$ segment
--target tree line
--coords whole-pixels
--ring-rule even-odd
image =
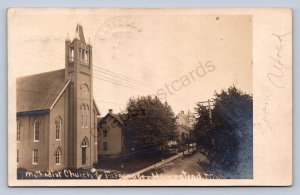
[[[156,97],[148,96],[135,97],[130,98],[127,104],[125,112],[120,114],[125,121],[125,146],[128,151],[144,151],[149,148],[165,147],[170,141],[185,142],[181,144],[197,143],[198,151],[204,154],[209,162],[199,162],[202,168],[207,172],[221,176],[224,178],[252,178],[253,154],[253,136],[252,132],[253,112],[253,100],[252,95],[244,92],[234,86],[232,86],[227,89],[215,93],[213,98],[214,104],[210,110],[200,102],[196,104],[194,109],[197,116],[196,121],[190,133],[189,139],[180,139],[181,136],[177,130],[175,115],[171,107],[167,102],[163,102]]]

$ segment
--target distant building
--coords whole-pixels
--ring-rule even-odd
[[[93,97],[93,78],[92,47],[90,43],[86,43],[83,32],[82,26],[77,25],[74,39],[71,41],[68,36],[65,42],[65,69],[28,76],[17,79],[17,138],[17,165],[28,170],[58,170],[66,168],[71,168],[88,167],[97,162],[97,134],[96,125],[99,112]]]
[[[179,138],[182,140],[186,139],[190,137],[190,134],[193,129],[193,125],[195,124],[196,120],[194,115],[189,109],[187,114],[185,114],[182,110],[178,115],[177,113],[176,120],[177,130],[179,133]]]
[[[109,109],[109,112],[104,117],[100,119],[97,126],[98,132],[98,152],[100,157],[116,157],[124,152],[124,132],[125,126],[124,122],[120,116],[119,114],[114,114],[112,109]]]

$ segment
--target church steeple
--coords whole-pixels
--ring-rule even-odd
[[[65,58],[66,78],[72,77],[72,72],[84,71],[85,72],[89,74],[91,74],[92,61],[92,47],[90,43],[86,44],[85,37],[84,38],[83,27],[77,23],[74,37],[72,41],[70,39],[68,35],[65,42]]]
[[[81,25],[77,24],[76,28],[75,37],[80,40],[82,44],[86,45],[85,39],[84,36],[83,29]]]
[[[65,78],[71,80],[69,88],[70,99],[69,104],[70,106],[68,115],[70,123],[69,126],[73,139],[70,143],[70,148],[74,148],[74,157],[72,161],[72,167],[80,167],[92,163],[92,159],[87,156],[83,157],[88,161],[80,161],[82,155],[92,154],[89,152],[94,150],[95,146],[91,143],[95,143],[94,138],[93,139],[90,133],[96,131],[94,121],[96,121],[93,116],[95,116],[93,106],[93,77],[92,54],[92,47],[90,43],[87,44],[84,35],[82,26],[77,23],[73,40],[66,38],[65,43]],[[81,144],[89,142],[91,144]]]
[[[73,41],[74,40],[77,39],[75,40],[80,40],[79,34],[77,29],[76,29],[74,37]]]

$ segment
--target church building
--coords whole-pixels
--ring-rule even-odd
[[[176,116],[176,121],[177,131],[179,134],[179,138],[182,140],[189,139],[191,135],[191,133],[193,129],[194,124],[196,123],[196,119],[193,113],[192,113],[189,109],[187,114],[185,114],[184,111],[182,111],[177,115]]]
[[[65,43],[65,69],[17,78],[17,134],[16,138],[17,142],[17,154],[16,158],[18,167],[24,168],[31,171],[62,170],[60,169],[71,168],[90,167],[97,162],[97,117],[100,113],[93,98],[93,74],[92,47],[90,42],[86,42],[84,35],[82,25],[77,25],[74,39],[66,38]]]

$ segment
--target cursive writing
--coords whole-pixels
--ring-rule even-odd
[[[263,119],[262,117],[263,125],[263,132],[264,134],[272,131],[272,128],[270,124],[271,121],[270,116],[270,107],[271,97],[271,93],[268,87],[264,86],[264,90],[263,91],[265,92],[264,97],[264,105],[262,110],[263,112]]]
[[[275,56],[269,56],[270,60],[271,60],[273,69],[272,72],[268,72],[267,75],[268,80],[270,81],[272,85],[278,88],[284,88],[285,86],[283,80],[284,74],[284,70],[288,68],[287,67],[282,61],[283,44],[284,42],[283,38],[292,33],[289,33],[281,35],[273,34],[273,35],[276,39],[278,42],[278,43],[275,48],[276,48],[276,52]]]

